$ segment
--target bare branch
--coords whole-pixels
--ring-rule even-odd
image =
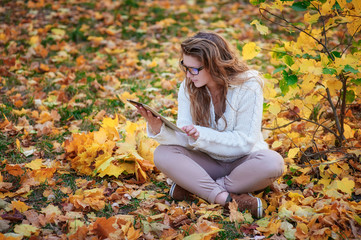
[[[335,134],[342,144],[342,140],[346,139],[345,138],[341,129],[340,123],[339,120],[337,113],[337,111],[332,101],[332,98],[330,93],[329,88],[326,88],[328,102],[329,102],[333,111],[334,116],[336,124],[337,129],[340,134],[340,135]]]
[[[324,128],[325,129],[334,135],[335,135],[335,137],[339,139],[340,138],[337,134],[336,132],[335,132],[331,129],[325,126],[324,125],[311,120],[299,117],[299,118],[296,119],[288,123],[281,126],[280,126],[273,128],[268,128],[262,127],[262,130],[271,130],[271,131],[279,129],[286,127],[291,124],[295,122],[301,121],[301,120],[309,122]]]
[[[295,122],[297,122],[301,120],[299,118],[295,120],[281,126],[280,126],[273,128],[268,128],[262,127],[262,130],[271,130],[271,131],[279,129],[286,127],[291,124]]]
[[[333,56],[329,51],[322,41],[319,40],[309,33],[302,29],[294,25],[295,24],[291,22],[286,19],[275,14],[274,14],[266,9],[262,8],[260,8],[259,11],[262,17],[271,22],[280,26],[287,28],[291,27],[299,31],[304,33],[309,36],[321,45],[322,45],[326,52],[332,60],[334,60]],[[279,19],[287,23],[289,25],[283,25],[274,21],[271,20],[264,15],[261,10],[262,10]]]
[[[342,133],[341,136],[343,136],[344,130],[344,120],[346,107],[346,103],[347,85],[347,77],[345,77],[341,72],[340,77],[340,78],[342,82],[342,101],[341,107],[340,120],[341,129]]]
[[[311,163],[309,157],[306,155],[305,154],[305,152],[294,142],[292,138],[287,135],[287,133],[284,133],[281,129],[281,132],[287,136],[293,144],[294,145],[297,147],[302,154],[305,155],[306,159],[307,162],[311,165]],[[312,166],[311,167],[314,172],[315,172],[315,171]],[[277,125],[277,121],[276,119],[276,123]]]
[[[343,50],[341,55],[343,55],[346,51],[352,44],[352,40],[354,40],[354,37],[361,27],[361,23],[357,28],[354,34],[352,35],[350,40],[345,49]]]

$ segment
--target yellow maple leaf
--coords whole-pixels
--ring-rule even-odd
[[[30,207],[23,202],[21,201],[12,201],[11,204],[12,209],[15,209],[22,213],[28,210]]]
[[[282,146],[282,142],[280,141],[274,141],[272,145],[272,149],[278,148],[278,147]]]
[[[355,186],[355,182],[354,181],[347,178],[343,178],[340,182],[340,180],[335,181],[337,182],[337,188],[343,192],[348,194],[352,194],[352,192]]]
[[[153,68],[157,66],[158,65],[156,61],[154,60],[146,66],[149,68]]]
[[[16,225],[14,229],[14,232],[22,235],[26,237],[30,237],[32,234],[36,233],[39,229],[36,227],[32,225],[28,224],[19,224],[21,225]]]
[[[322,73],[322,69],[321,62],[317,61],[316,61],[313,59],[302,59],[295,62],[299,65],[299,70],[300,72],[308,74],[311,73],[317,76],[321,75]]]
[[[269,32],[269,31],[268,27],[263,25],[257,20],[253,20],[250,24],[251,25],[255,25],[258,31],[263,35],[268,34]]]
[[[304,196],[296,192],[289,192],[288,196],[293,199],[305,198],[304,197]]]
[[[344,134],[345,138],[350,139],[348,138],[353,138],[354,136],[354,132],[349,125],[345,124],[344,125]]]
[[[293,148],[289,150],[288,155],[289,158],[294,158],[297,154],[299,152],[299,148]]]
[[[21,144],[18,138],[16,138],[16,146],[19,152],[20,150],[21,152]]]
[[[118,177],[120,175],[125,171],[127,170],[126,166],[129,166],[129,163],[128,165],[122,164],[119,166],[113,165],[115,164],[110,163],[108,166],[100,171],[99,170],[98,176],[102,177],[106,176],[105,175]],[[128,170],[127,173],[134,173],[134,171],[130,171]]]
[[[305,15],[304,13],[304,21],[310,24],[316,23],[318,20],[320,16],[319,13],[318,13],[311,15],[308,11]]]
[[[25,167],[29,168],[33,170],[36,170],[41,168],[42,166],[42,159],[36,159],[34,160],[29,163],[25,164]]]
[[[123,103],[127,104],[128,103],[127,99],[130,99],[137,100],[136,93],[134,93],[130,94],[130,93],[126,91],[122,93],[119,97],[123,102]]]
[[[327,87],[329,88],[330,92],[330,93],[332,96],[336,95],[336,91],[340,90],[342,87],[342,83],[337,79],[331,79],[327,81]]]
[[[113,141],[120,140],[120,138],[119,134],[117,130],[117,126],[119,125],[119,119],[117,114],[116,117],[114,119],[110,118],[104,118],[101,126],[105,131],[107,133],[108,139]]]
[[[220,231],[224,231],[223,229],[219,229],[217,228],[213,230],[208,232],[202,233],[194,233],[184,238],[184,240],[209,240],[216,236],[216,234]]]
[[[344,171],[335,164],[331,164],[329,167],[329,168],[332,172],[333,173],[337,175],[339,175]]]
[[[300,90],[304,93],[306,94],[313,90],[314,90],[315,86],[315,82],[314,79],[316,78],[311,79],[309,78],[305,78],[304,76],[304,79],[300,86]],[[302,105],[304,105],[302,101],[300,99],[300,103],[301,101]],[[313,75],[308,75],[311,76],[315,76]],[[298,104],[297,106],[299,106]]]
[[[99,131],[95,132],[94,133],[94,140],[99,144],[104,144],[107,139],[107,134],[104,128],[101,128]]]
[[[66,34],[66,31],[62,29],[59,29],[55,28],[50,31],[55,35],[62,37]]]
[[[327,0],[322,6],[321,11],[320,11],[322,15],[326,15],[330,13],[332,10],[333,5],[334,7],[335,1],[336,0]]]
[[[281,110],[281,108],[278,103],[272,103],[269,107],[268,109],[270,113],[271,112],[273,115],[277,116],[277,115]]]
[[[154,151],[159,144],[158,142],[153,139],[148,138],[144,133],[140,135],[140,138],[137,150],[139,154],[142,158],[147,160],[153,163],[153,155]]]
[[[40,43],[40,39],[39,36],[35,35],[35,36],[30,37],[29,44],[30,42],[30,45],[34,46],[39,44]]]
[[[246,44],[243,47],[242,51],[242,55],[244,60],[248,60],[252,59],[257,56],[260,51],[260,48],[254,42],[250,42]]]
[[[257,230],[261,232],[263,232],[267,235],[276,234],[280,231],[281,221],[277,220],[276,222],[269,222],[267,226],[268,227],[257,227]]]
[[[68,234],[70,234],[70,235],[75,233],[78,229],[79,228],[85,225],[86,224],[82,221],[77,219],[76,220],[70,221],[68,223],[68,230],[69,230]]]

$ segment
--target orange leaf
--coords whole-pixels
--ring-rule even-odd
[[[108,238],[110,234],[116,231],[116,230],[113,226],[116,222],[116,218],[114,217],[107,219],[103,217],[101,218],[97,218],[96,222],[94,224],[94,232],[102,239],[104,238]]]
[[[69,236],[69,240],[75,240],[82,239],[86,239],[87,235],[88,231],[89,233],[89,228],[88,230],[87,226],[82,226],[77,229],[77,230],[74,234]]]
[[[77,58],[76,59],[77,66],[79,66],[83,65],[86,61],[86,60],[82,54],[81,56],[80,56]]]
[[[48,72],[50,70],[49,66],[44,64],[40,64],[40,65],[39,69],[45,72]]]
[[[18,108],[23,106],[24,102],[22,100],[18,100],[16,101],[15,101],[14,105]]]
[[[42,124],[48,121],[51,121],[52,119],[52,118],[49,112],[45,111],[42,111],[39,118],[38,123]]]
[[[12,209],[15,209],[22,213],[28,210],[29,209],[29,205],[28,207],[24,202],[18,201],[12,201],[11,203]]]
[[[40,168],[42,169],[34,170],[31,173],[35,180],[41,183],[45,182],[47,180],[52,178],[54,173],[55,173],[56,169],[57,168]]]
[[[24,170],[18,165],[6,165],[6,168],[5,168],[8,173],[14,176],[19,176],[23,174],[24,172]]]

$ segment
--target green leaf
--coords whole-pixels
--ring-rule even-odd
[[[341,53],[336,51],[334,51],[330,53],[335,57],[340,58],[341,57]]]
[[[287,83],[289,86],[292,85],[296,84],[298,80],[297,76],[295,75],[289,75],[286,79]]]
[[[298,79],[296,75],[290,75],[285,71],[283,71],[283,79],[286,81],[287,85],[288,86],[289,86],[293,85],[297,83]]]
[[[350,90],[346,92],[346,102],[348,103],[352,103],[355,99],[355,92],[352,90]]]
[[[291,181],[293,180],[289,180],[285,183],[289,186],[291,186],[293,182]]]
[[[347,65],[344,67],[344,71],[354,73],[355,74],[360,72],[356,69],[355,69],[349,65]]]
[[[323,74],[328,74],[332,75],[337,73],[337,71],[335,69],[331,68],[323,68],[323,72],[322,70]]]
[[[355,221],[360,225],[361,225],[361,219],[358,215],[354,213],[353,218],[354,216]]]
[[[302,1],[298,2],[292,3],[294,4],[290,7],[296,11],[303,11],[307,10],[308,6],[310,5],[310,1]]]
[[[287,94],[288,90],[289,92],[289,87],[286,80],[282,79],[279,81],[279,86],[283,95]]]
[[[287,55],[287,53],[282,51],[276,51],[272,53],[272,57],[275,58],[279,59],[286,55]]]
[[[265,2],[265,0],[250,0],[250,3],[253,5],[257,5],[261,3]]]
[[[288,55],[286,55],[285,57],[284,55],[284,60],[286,65],[291,66],[294,64],[294,61],[292,57]]]
[[[352,79],[351,82],[357,85],[361,85],[361,78],[357,78],[359,79]]]
[[[277,73],[284,70],[285,68],[286,70],[286,66],[281,66],[277,68],[273,71],[273,74]]]

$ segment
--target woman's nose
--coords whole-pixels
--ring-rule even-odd
[[[186,74],[186,76],[189,78],[193,76],[187,69]]]

